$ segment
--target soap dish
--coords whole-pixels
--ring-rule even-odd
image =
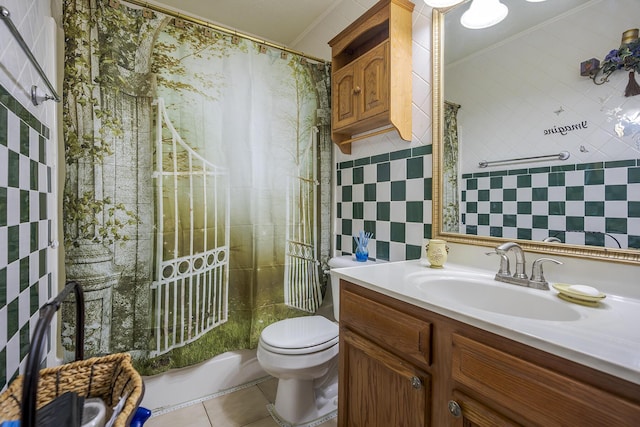
[[[606,297],[606,294],[598,291],[595,288],[587,287],[595,292],[582,292],[576,289],[571,285],[558,283],[551,285],[559,292],[558,297],[570,302],[593,307],[598,306],[599,302]]]

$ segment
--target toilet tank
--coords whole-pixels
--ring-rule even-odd
[[[368,260],[364,262],[356,261],[353,255],[346,255],[332,258],[328,262],[331,271],[335,268],[353,267],[360,266],[369,265],[377,263],[377,261]],[[340,280],[332,274],[330,274],[331,288],[333,307],[333,313],[336,321],[339,321],[339,284]]]

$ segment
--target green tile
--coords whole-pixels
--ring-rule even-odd
[[[39,181],[38,177],[39,169],[38,165],[39,166],[38,162],[31,160],[30,163],[30,189],[33,190],[37,190],[38,188]]]
[[[503,187],[503,178],[501,177],[491,177],[490,180],[490,188],[493,189],[502,189]]]
[[[383,241],[377,241],[376,244],[376,259],[378,260],[382,260],[389,261],[389,252],[390,254],[389,247],[389,242]]]
[[[604,169],[598,169],[594,170],[584,170],[584,185],[600,185],[604,184]]]
[[[575,171],[576,169],[576,165],[572,164],[568,164],[570,165],[566,165],[552,166],[551,169],[552,172],[571,171]]]
[[[377,155],[371,157],[371,164],[386,162],[389,162],[389,153],[386,153]]]
[[[605,230],[607,233],[618,234],[627,234],[627,218],[605,218]]]
[[[411,149],[405,149],[403,150],[396,151],[390,153],[390,160],[395,160],[404,159],[410,157],[411,157]]]
[[[0,269],[0,308],[1,310],[5,306],[7,302],[6,300],[7,280],[7,274],[6,267]],[[0,366],[2,366],[1,363]]]
[[[19,264],[20,264],[19,273],[20,293],[25,290],[30,286],[30,260],[29,256],[24,258],[20,259]]]
[[[30,316],[33,316],[39,309],[39,287],[36,282],[36,284],[35,285],[30,287],[29,291],[30,295]]]
[[[478,183],[477,179],[473,178],[475,179],[468,179],[466,183],[466,190],[476,190],[478,187]]]
[[[589,233],[585,233],[585,244],[591,246],[605,246],[605,235],[602,233],[595,233],[587,232]]]
[[[352,183],[355,184],[360,184],[364,183],[364,168],[362,167],[354,167],[352,171]]]
[[[548,199],[548,189],[546,188],[533,188],[532,191],[532,200],[535,201],[547,201]]]
[[[490,223],[490,215],[488,214],[478,214],[478,225],[483,225],[488,226]]]
[[[532,184],[531,183],[531,175],[518,175],[517,178],[517,188],[530,188]]]
[[[635,160],[619,160],[617,161],[611,161],[605,162],[604,167],[607,168],[631,167],[635,166]]]
[[[8,186],[11,187],[18,188],[20,185],[19,179],[20,177],[19,154],[13,151],[14,150],[9,150],[8,153]]]
[[[490,213],[502,213],[503,211],[503,206],[502,202],[491,202],[490,205]]]
[[[355,219],[363,219],[364,217],[364,203],[362,202],[354,202],[352,205],[352,218]]]
[[[342,184],[342,172],[341,170],[337,170],[336,178],[337,186],[341,186]]]
[[[377,187],[376,183],[368,183],[370,184],[365,184],[364,189],[364,200],[367,201],[375,201],[377,197]]]
[[[7,384],[7,380],[6,363],[6,347],[3,347],[0,351],[0,364],[3,368],[4,369],[0,369],[0,388],[4,388],[2,387]]]
[[[488,190],[479,190],[478,193],[478,201],[489,201],[490,199],[490,191]]]
[[[461,193],[461,201],[464,202],[466,201],[466,190],[462,190]]]
[[[508,171],[508,175],[525,175],[529,173],[528,170],[529,169],[515,169],[517,170],[512,170]]]
[[[497,177],[508,176],[508,171],[504,170],[500,171],[493,171],[489,172],[489,176],[492,177]]]
[[[425,178],[424,181],[424,200],[433,200],[432,193],[432,178]]]
[[[341,201],[344,202],[348,202],[352,201],[352,186],[343,186],[342,189],[342,196]]]
[[[501,227],[497,227],[491,226],[490,229],[489,233],[491,237],[502,237],[503,233],[502,234],[502,229]]]
[[[550,201],[548,204],[548,211],[549,215],[565,215],[566,207],[566,205],[564,201]]]
[[[28,321],[20,330],[20,361],[26,358],[29,352],[30,344],[30,324]]]
[[[569,201],[580,201],[584,200],[584,187],[582,186],[573,186],[569,187],[566,187],[566,200]]]
[[[19,324],[19,300],[20,299],[16,298],[8,304],[7,309],[7,342],[18,332]]]
[[[518,239],[527,240],[531,240],[532,238],[532,230],[530,229],[522,228],[518,228],[517,231],[517,237]]]
[[[530,174],[545,173],[549,173],[550,171],[550,167],[540,167],[536,168],[530,168],[529,171]]]
[[[20,222],[23,223],[29,222],[30,216],[30,200],[29,191],[25,190],[20,190]]]
[[[640,167],[635,167],[637,168],[629,168],[628,171],[628,183],[640,183]]]
[[[45,164],[47,163],[46,158],[46,140],[43,136],[39,136],[39,155],[38,159],[40,163]]]
[[[483,178],[491,176],[489,172],[481,172],[479,173],[474,173],[473,176],[475,178]]]
[[[30,156],[30,140],[29,135],[30,131],[29,127],[26,122],[20,121],[20,153],[28,157]]]
[[[352,168],[353,166],[353,161],[351,160],[349,161],[341,162],[339,165],[339,169],[345,169]]]
[[[406,200],[406,181],[395,181],[391,183],[391,201],[402,201]]]
[[[48,273],[47,262],[47,250],[46,248],[39,251],[39,278],[41,278]]]
[[[7,259],[8,263],[16,261],[19,257],[19,238],[20,240],[19,231],[19,226],[11,226],[7,228]]]
[[[336,211],[337,218],[342,218],[342,203],[340,202],[338,202],[336,208],[337,213]]]
[[[476,235],[478,234],[477,230],[477,226],[473,225],[469,225],[465,226],[465,233],[463,234],[472,235]]]
[[[504,215],[503,216],[503,227],[516,227],[517,225],[517,215],[511,214],[506,214]]]
[[[428,155],[432,154],[432,146],[433,145],[429,144],[428,145],[424,145],[412,148],[412,156],[416,157],[417,156],[421,156]]]
[[[376,221],[369,221],[365,220],[364,223],[364,231],[367,232],[372,233],[375,239],[376,233]]]
[[[603,162],[593,162],[595,163],[590,163],[580,164],[576,165],[576,170],[588,170],[601,169],[605,166]]]
[[[7,211],[8,207],[7,202],[7,188],[5,187],[0,187],[0,226],[6,226],[7,224]]]
[[[477,213],[477,202],[466,202],[466,212],[469,213]]]
[[[47,139],[49,139],[50,135],[50,129],[46,126],[43,123],[42,125],[42,129],[41,134]]]
[[[406,165],[407,169],[406,172],[407,176],[406,177],[407,179],[422,178],[424,177],[424,161],[423,157],[416,157],[407,159],[407,163]]]
[[[390,219],[390,202],[377,202],[377,208],[376,219],[380,221],[389,221]]]
[[[340,234],[345,235],[352,236],[352,220],[348,219],[342,219],[342,233]]]
[[[626,215],[630,218],[636,218],[640,217],[640,202],[636,201],[629,201],[628,204],[628,215]]]
[[[639,249],[640,249],[640,236],[630,235],[628,237],[628,248]]]
[[[531,214],[532,210],[532,206],[531,202],[517,202],[517,213],[520,214]]]
[[[336,235],[336,240],[335,244],[336,250],[340,250],[342,249],[341,244],[342,244],[342,240],[341,235]]]
[[[567,216],[566,219],[566,231],[583,231],[584,229],[584,217]]]
[[[473,178],[473,174],[469,173],[467,174],[462,174],[462,179],[464,179],[464,180]]]
[[[503,200],[506,201],[516,201],[517,197],[517,190],[515,189],[504,189],[503,192]]]
[[[5,106],[0,105],[0,145],[7,146],[8,142],[8,112]]]
[[[532,220],[532,225],[534,229],[547,229],[548,227],[548,216],[542,215],[533,215]]]
[[[605,185],[605,201],[622,200],[627,200],[627,185]]]
[[[370,157],[363,157],[365,158],[356,159],[354,162],[354,167],[367,165],[371,163],[370,161]]]
[[[386,182],[390,181],[390,163],[388,162],[386,163],[379,163],[377,166],[377,182]]]
[[[390,227],[390,240],[394,242],[405,243],[406,235],[405,231],[406,227],[406,223],[391,222]]]
[[[30,225],[30,252],[35,252],[38,250],[39,240],[39,223],[37,222],[32,222]]]
[[[548,175],[548,184],[550,187],[557,186],[565,186],[565,173],[563,172],[553,172]]]
[[[605,203],[598,201],[585,201],[585,216],[598,217],[605,217],[604,209],[605,211]]]
[[[423,238],[432,238],[432,224],[424,224],[423,231]]]
[[[412,222],[423,223],[423,201],[408,201],[406,205],[406,222]]]
[[[411,260],[420,259],[421,257],[421,246],[411,245],[407,244],[406,246],[405,244],[405,259],[407,260]]]

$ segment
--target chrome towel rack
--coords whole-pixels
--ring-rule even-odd
[[[492,161],[480,161],[478,165],[481,168],[485,168],[490,165],[496,164],[500,164],[516,162],[532,160],[536,160],[551,159],[555,158],[559,160],[566,160],[570,157],[570,153],[567,151],[563,151],[557,154],[546,155],[527,157],[508,159]]]
[[[47,100],[53,100],[56,102],[60,102],[60,98],[41,67],[34,56],[11,19],[9,10],[5,6],[0,6],[0,17],[5,23],[12,34],[39,74],[50,91],[51,95],[43,93],[35,84],[31,88],[31,101],[36,106]]]

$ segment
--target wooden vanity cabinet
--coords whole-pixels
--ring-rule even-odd
[[[345,281],[341,281],[340,324],[340,368],[338,425],[342,427],[365,426],[444,426],[467,427],[523,426],[604,426],[609,427],[637,425],[640,415],[640,386],[605,373],[400,301]]]
[[[350,153],[354,134],[385,127],[381,132],[396,129],[402,139],[411,141],[412,59],[412,12],[415,5],[407,0],[381,0],[329,42],[332,50],[332,139],[344,153]]]

